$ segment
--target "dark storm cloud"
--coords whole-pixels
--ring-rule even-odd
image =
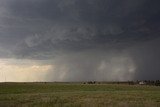
[[[147,51],[148,55],[145,55],[150,61],[160,63],[155,58],[159,58],[159,49],[154,47],[159,46],[160,22],[160,9],[159,7],[160,1],[156,0],[155,1],[147,0],[120,0],[122,1],[114,0],[22,0],[0,0],[0,58],[12,58],[39,59],[47,60],[49,59],[53,59],[54,64],[57,65],[57,72],[61,72],[60,67],[67,69],[63,74],[67,74],[65,77],[66,80],[74,80],[72,76],[77,75],[81,75],[79,80],[86,79],[87,81],[87,74],[91,74],[89,78],[93,79],[98,78],[97,80],[101,80],[101,75],[95,77],[97,71],[105,72],[104,78],[108,78],[112,75],[112,79],[119,78],[119,80],[123,80],[139,78],[146,74],[146,78],[149,78],[151,71],[156,72],[150,79],[154,79],[154,76],[158,74],[160,69],[157,65],[154,70],[154,65],[147,66],[146,59],[142,57]],[[130,63],[128,68],[123,65],[129,60]],[[157,45],[153,44],[155,40],[157,40]],[[115,66],[119,66],[119,70],[117,70]],[[104,65],[112,67],[105,68]],[[62,60],[61,56],[66,55]],[[103,66],[101,70],[97,69],[102,66]],[[146,65],[150,70],[145,69]],[[128,74],[129,78],[124,79]],[[139,50],[141,46],[144,50]],[[122,59],[118,63],[117,59]],[[76,66],[75,64],[78,64],[82,66]],[[136,73],[133,73],[133,68]],[[121,73],[120,77],[117,76]],[[118,58],[113,60],[112,58]],[[143,58],[140,61],[139,58]],[[61,64],[57,63],[61,61]],[[86,60],[87,64],[84,63]],[[73,79],[66,79],[71,78]]]
[[[138,44],[138,46],[131,47],[129,50],[129,52],[134,60],[135,64],[136,62],[137,70],[135,74],[135,79],[140,80],[145,80],[149,79],[154,80],[158,80],[160,77],[159,78],[160,72],[160,68],[159,66],[160,62],[159,58],[160,60],[160,47],[159,49],[160,43],[160,38],[152,41],[148,41],[147,43],[142,43]]]

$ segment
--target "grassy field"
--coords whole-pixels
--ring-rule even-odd
[[[0,107],[118,107],[160,107],[160,87],[156,86],[143,86],[135,85],[113,84],[90,84],[70,83],[0,83]]]

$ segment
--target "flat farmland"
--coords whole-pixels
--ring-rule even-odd
[[[94,84],[72,83],[0,83],[0,107],[118,107],[160,107],[160,87],[158,86],[137,85],[117,84]]]

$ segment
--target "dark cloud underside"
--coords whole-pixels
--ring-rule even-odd
[[[0,0],[0,57],[3,58],[31,59],[40,60],[54,60],[53,63],[57,67],[56,69],[58,73],[56,74],[51,71],[51,75],[61,75],[62,67],[65,80],[75,80],[74,75],[80,75],[78,80],[96,79],[99,80],[113,80],[117,78],[120,80],[135,79],[159,79],[160,69],[159,65],[160,61],[158,60],[160,51],[159,46],[160,38],[159,40],[160,28],[159,26],[160,22],[160,6],[159,8],[160,1],[158,0],[151,1],[151,0],[85,0],[4,0]],[[127,62],[128,60],[131,65],[124,66]],[[95,73],[100,71],[98,78]],[[50,78],[50,80],[54,80],[52,76]],[[130,72],[134,69],[134,73]],[[126,78],[127,74],[129,78]],[[117,65],[120,70],[116,67]],[[118,60],[122,61],[117,62]],[[108,77],[112,76],[112,78]],[[110,66],[112,67],[105,67]]]

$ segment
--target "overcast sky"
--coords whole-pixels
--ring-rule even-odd
[[[88,81],[92,80],[99,81],[115,81],[138,80],[155,80],[160,78],[160,24],[160,0],[0,0],[0,81]]]

